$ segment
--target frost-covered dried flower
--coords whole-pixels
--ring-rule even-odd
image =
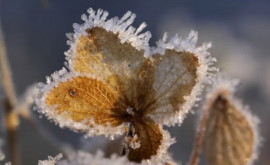
[[[230,80],[226,80],[220,77],[217,80],[212,91],[208,95],[205,107],[209,113],[206,125],[204,141],[203,152],[207,160],[210,165],[244,165],[251,164],[257,156],[257,151],[259,140],[257,131],[257,127],[258,119],[250,113],[248,109],[239,102],[233,95],[237,81]]]
[[[162,129],[162,125],[171,125],[180,124],[202,90],[204,82],[210,77],[211,66],[214,60],[207,51],[211,44],[204,44],[200,47],[196,47],[198,37],[197,32],[191,31],[187,38],[183,39],[177,35],[167,42],[167,34],[157,43],[157,47],[149,47],[148,42],[151,36],[150,32],[140,33],[147,24],[143,23],[136,29],[131,26],[136,15],[128,11],[120,20],[117,16],[107,20],[108,12],[99,9],[96,13],[93,9],[88,9],[90,16],[82,15],[82,19],[86,22],[82,25],[74,24],[74,33],[68,35],[70,48],[66,53],[68,71],[64,68],[48,77],[46,84],[40,83],[35,96],[35,102],[40,112],[52,119],[62,127],[68,127],[76,131],[86,132],[86,136],[99,135],[112,136],[126,132],[129,137],[138,139],[130,139],[128,159],[137,162],[144,160],[161,160],[166,161],[167,155],[167,149],[173,141],[167,132]]]
[[[59,154],[54,157],[48,156],[48,160],[39,160],[38,165],[54,165],[64,156],[61,154]]]

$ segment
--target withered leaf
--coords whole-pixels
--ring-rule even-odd
[[[204,143],[203,148],[203,152],[207,160],[210,165],[247,165],[251,161],[254,150],[255,144],[255,131],[252,126],[247,116],[243,110],[239,103],[234,100],[227,91],[220,91],[215,95],[211,103],[205,132]]]

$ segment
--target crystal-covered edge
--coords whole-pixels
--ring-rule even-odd
[[[68,39],[67,43],[70,47],[69,50],[65,52],[68,68],[72,69],[74,56],[76,55],[76,46],[80,36],[82,35],[86,36],[87,34],[86,30],[95,27],[99,27],[104,29],[115,34],[117,34],[122,44],[123,43],[127,42],[129,43],[138,50],[144,50],[144,57],[148,58],[150,56],[150,52],[149,41],[152,35],[149,31],[141,33],[143,29],[147,26],[144,21],[138,28],[134,28],[131,24],[133,23],[136,16],[135,14],[129,11],[120,19],[118,17],[114,17],[107,19],[109,13],[100,9],[96,11],[89,7],[88,11],[89,17],[84,13],[81,17],[84,23],[80,25],[81,24],[73,23],[74,33],[68,33],[67,35]]]

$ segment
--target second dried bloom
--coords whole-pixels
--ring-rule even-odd
[[[206,125],[204,141],[203,152],[207,159],[210,165],[246,165],[251,164],[256,157],[257,156],[258,136],[256,125],[257,125],[258,119],[252,115],[248,111],[246,107],[245,107],[233,96],[235,81],[230,81],[222,79],[219,79],[214,86],[214,88],[208,96],[208,98],[205,109],[205,110],[210,112],[209,113]]]

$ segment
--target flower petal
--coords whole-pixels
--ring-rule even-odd
[[[152,87],[154,95],[151,101],[145,105],[144,109],[154,120],[160,123],[168,125],[180,124],[188,111],[189,111],[196,101],[198,96],[202,91],[204,82],[209,78],[209,74],[210,66],[214,60],[209,55],[207,51],[210,45],[204,45],[201,47],[196,47],[196,42],[193,38],[197,39],[197,33],[192,33],[193,37],[189,36],[185,41],[180,38],[175,38],[168,43],[159,44],[159,48],[153,49],[153,54],[152,58],[154,59],[155,71],[154,75],[150,74],[153,78]]]
[[[144,160],[147,161],[147,160],[159,162],[163,162],[170,161],[170,157],[168,155],[167,150],[169,146],[173,143],[174,143],[174,139],[171,139],[168,133],[169,132],[164,131],[161,126],[149,118],[144,118],[143,120],[135,122],[134,125],[135,131],[135,135],[137,135],[140,144],[139,148],[135,148],[135,149],[131,147],[128,156],[129,160],[136,162],[140,162]]]
[[[75,32],[72,36],[69,42],[71,46],[70,50],[66,53],[69,65],[68,66],[73,72],[90,73],[95,75],[103,81],[113,88],[122,88],[121,90],[126,92],[127,97],[131,97],[134,92],[131,81],[135,79],[134,77],[146,58],[143,56],[149,56],[149,50],[148,41],[151,36],[150,32],[140,33],[141,31],[147,24],[143,23],[136,29],[129,25],[134,21],[135,15],[130,12],[128,12],[120,19],[116,17],[106,20],[107,12],[99,9],[95,15],[95,10],[89,9],[90,16],[87,19],[86,15],[81,16],[85,22],[83,25],[75,25]]]
[[[120,95],[117,91],[110,88],[100,80],[94,78],[78,75],[72,75],[71,73],[67,73],[61,77],[55,78],[57,79],[39,89],[39,94],[36,94],[37,97],[36,102],[41,112],[46,114],[50,118],[52,119],[61,126],[65,126],[70,128],[74,130],[79,130],[84,132],[88,132],[89,135],[93,134],[98,135],[106,135],[121,134],[123,129],[121,124],[123,123],[120,117],[121,111]]]

